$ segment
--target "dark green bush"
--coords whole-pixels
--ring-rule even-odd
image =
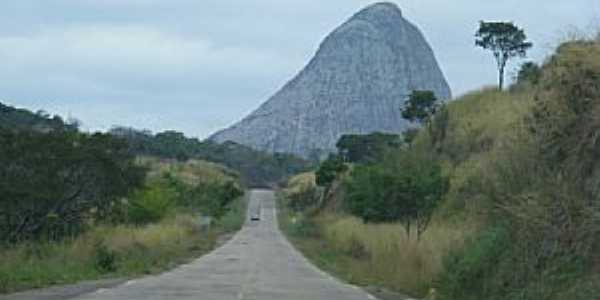
[[[70,130],[66,131],[58,130],[45,133],[34,131],[18,131],[0,129],[0,241],[15,242],[44,238],[56,240],[80,233],[90,221],[104,220],[111,215],[111,210],[120,199],[142,184],[145,173],[143,169],[135,165],[134,156],[129,153],[126,144],[122,141],[106,134],[85,134]]]
[[[117,253],[109,249],[104,243],[101,242],[96,245],[94,261],[95,268],[102,273],[108,273],[116,271],[117,267],[116,265],[117,259]]]
[[[347,170],[347,167],[344,163],[342,156],[338,155],[330,155],[326,161],[322,162],[319,168],[316,173],[316,185],[323,187],[329,187],[337,177],[341,173]]]

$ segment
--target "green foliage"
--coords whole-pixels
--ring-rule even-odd
[[[408,235],[412,224],[416,225],[418,237],[425,231],[430,221],[435,208],[441,200],[447,188],[447,180],[442,174],[440,165],[429,156],[418,153],[403,151],[389,156],[380,164],[354,167],[349,178],[345,183],[347,193],[346,204],[351,213],[362,218],[366,222],[403,222]]]
[[[203,189],[202,198],[202,202],[205,207],[206,211],[209,215],[218,219],[225,215],[230,207],[230,204],[237,198],[243,195],[243,193],[232,181],[226,181],[228,182],[217,184],[212,184],[201,187]]]
[[[271,186],[286,177],[310,169],[313,165],[305,160],[292,155],[279,153],[271,154],[255,150],[233,142],[218,144],[211,141],[200,141],[195,138],[187,138],[182,133],[174,131],[166,131],[155,135],[148,131],[140,131],[132,128],[116,127],[111,130],[111,134],[127,139],[131,151],[138,155],[149,155],[180,160],[195,159],[203,160],[222,164],[231,169],[238,171],[247,185],[252,186]]]
[[[485,216],[483,238],[467,245],[463,252],[453,253],[439,286],[442,299],[592,299],[597,295],[599,283],[597,273],[600,225],[597,188],[599,180],[597,131],[599,127],[600,95],[598,85],[600,48],[596,42],[579,41],[563,44],[541,69],[539,80],[536,85],[525,85],[515,92],[471,95],[450,105],[450,129],[441,153],[458,166],[451,170],[453,178],[451,192],[447,196],[451,203],[463,198],[464,204],[462,214],[469,212],[473,215]],[[451,145],[462,145],[463,153],[459,159],[449,156]],[[506,233],[494,240],[495,224],[503,222]],[[470,125],[473,134],[461,136]]]
[[[493,286],[488,286],[487,282],[494,278],[494,271],[498,266],[501,261],[502,255],[509,249],[511,240],[509,230],[504,225],[497,225],[483,231],[478,237],[467,243],[465,250],[456,251],[448,255],[445,260],[445,270],[438,283],[439,289],[439,293],[442,299],[489,299]],[[503,284],[499,281],[498,285]]]
[[[419,129],[417,128],[409,128],[405,130],[402,135],[403,139],[403,142],[408,145],[411,145],[419,133]]]
[[[427,91],[413,90],[409,96],[402,110],[402,117],[408,121],[415,122],[422,125],[428,122],[436,112],[439,107],[438,100],[433,91]]]
[[[102,273],[110,273],[116,271],[116,264],[117,254],[113,251],[109,249],[104,243],[101,242],[96,245],[94,264],[97,270]]]
[[[23,109],[19,109],[0,103],[0,129],[20,131],[32,131],[45,132],[57,130],[76,131],[78,124],[74,122],[65,123],[59,115],[51,116],[43,111],[39,111],[36,113]]]
[[[159,183],[154,183],[147,187],[134,193],[129,202],[127,215],[129,221],[138,224],[145,224],[159,221],[173,211],[177,200],[177,195],[174,190]]]
[[[57,130],[44,133],[33,131],[24,131],[0,130],[0,237],[2,241],[15,242],[39,238],[58,239],[81,232],[89,220],[102,220],[108,217],[119,200],[141,185],[144,177],[144,170],[134,164],[134,157],[130,155],[124,142],[111,136],[103,134],[81,134],[74,131]]]
[[[359,163],[365,163],[377,161],[382,158],[386,150],[397,149],[402,145],[401,137],[395,134],[375,133],[365,135],[343,135],[338,141],[336,145],[339,155],[343,157],[346,162]]]
[[[176,209],[189,211],[199,213],[219,219],[225,215],[231,209],[231,205],[235,200],[243,195],[243,190],[233,181],[228,179],[224,180],[212,180],[193,184],[185,183],[176,176],[171,173],[164,173],[161,177],[152,181],[143,189],[136,192],[130,200],[127,206],[127,213],[128,221],[138,224],[145,224],[159,221],[171,213]]]
[[[338,174],[344,172],[347,168],[341,156],[337,155],[330,155],[328,159],[321,163],[319,168],[316,173],[316,185],[323,187],[329,187],[333,182],[336,178]]]
[[[524,85],[528,84],[533,85],[537,85],[541,79],[542,71],[539,65],[534,62],[524,62],[521,66],[517,76],[517,85]]]
[[[483,48],[492,52],[496,60],[499,73],[499,89],[503,90],[505,67],[509,60],[515,57],[525,57],[528,49],[532,48],[533,44],[527,41],[527,37],[523,29],[520,29],[511,22],[487,22],[481,21],[480,26],[476,34],[476,46]]]

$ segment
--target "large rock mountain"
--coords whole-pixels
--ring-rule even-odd
[[[213,135],[211,139],[218,142],[233,141],[266,151],[292,153],[307,157],[316,150],[333,151],[340,136],[344,134],[366,134],[374,132],[399,133],[409,125],[401,116],[400,110],[407,95],[413,90],[433,90],[440,99],[451,99],[451,91],[437,63],[431,48],[418,28],[405,19],[397,5],[390,3],[378,3],[363,9],[329,35],[322,43],[313,59],[298,75],[255,111],[238,123]]]

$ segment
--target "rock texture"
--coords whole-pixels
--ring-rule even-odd
[[[305,68],[279,91],[255,111],[238,123],[213,135],[211,139],[218,142],[232,141],[270,152],[292,153],[307,157],[316,150],[333,151],[340,136],[344,134],[366,134],[374,132],[400,133],[409,124],[401,118],[400,110],[407,95],[413,90],[433,90],[440,99],[451,99],[451,91],[437,63],[432,50],[419,29],[404,18],[399,8],[393,3],[378,3],[365,8],[339,27],[324,40],[315,56]]]

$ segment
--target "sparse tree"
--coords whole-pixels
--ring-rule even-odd
[[[408,97],[402,110],[402,117],[408,121],[415,122],[422,125],[430,121],[432,117],[436,112],[439,107],[438,99],[437,98],[433,91],[425,90],[414,90]]]
[[[403,224],[406,234],[410,236],[412,228],[416,228],[417,238],[420,239],[430,223],[433,213],[447,189],[447,178],[442,173],[441,167],[436,160],[417,152],[409,152],[405,151],[388,155],[381,164],[369,165],[359,165],[354,168],[345,182],[346,204],[349,212],[361,218],[366,222],[371,223],[399,222]]]
[[[527,41],[527,37],[523,29],[519,28],[511,22],[487,22],[481,21],[479,29],[476,34],[476,45],[484,49],[492,51],[497,63],[497,67],[499,72],[499,89],[502,90],[504,86],[504,79],[505,67],[510,59],[516,57],[525,57],[527,52],[533,45],[532,43]]]

